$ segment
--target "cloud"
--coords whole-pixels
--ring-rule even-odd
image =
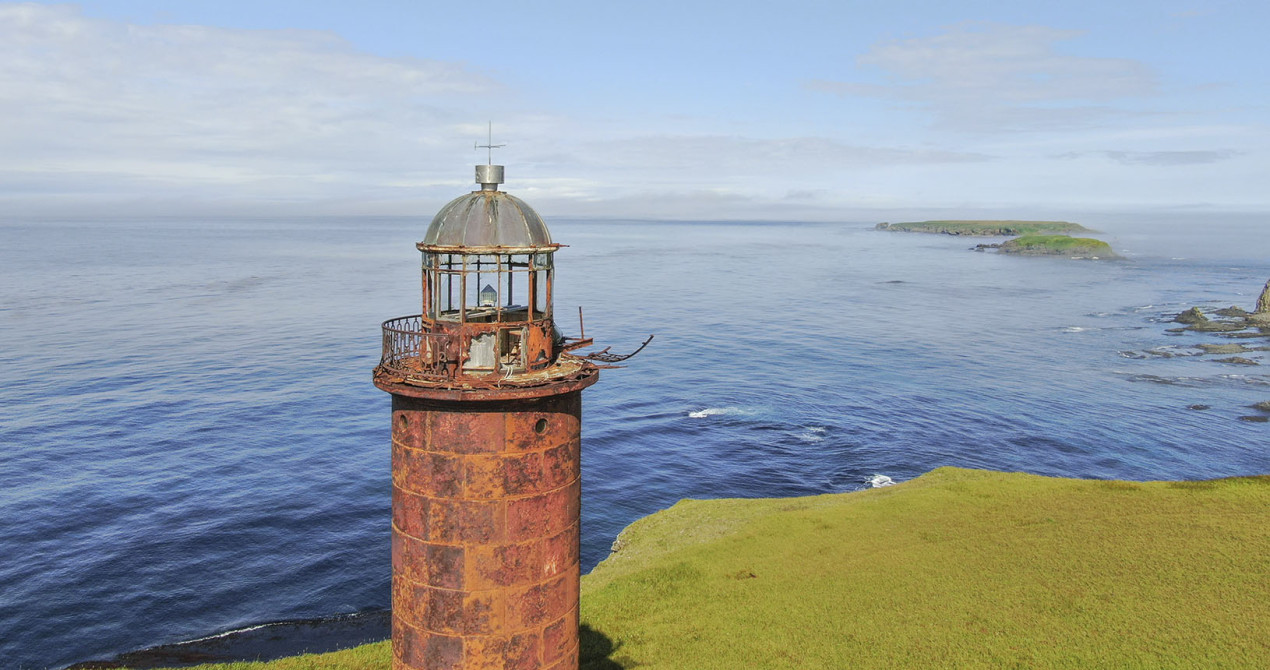
[[[332,33],[301,30],[248,30],[172,25],[145,26],[88,18],[72,5],[0,4],[0,138],[0,211],[10,215],[51,211],[266,213],[340,211],[392,212],[395,205],[425,212],[462,192],[471,183],[468,165],[484,158],[466,144],[485,135],[486,111],[494,110],[500,136],[517,138],[507,187],[566,211],[579,203],[607,202],[620,207],[647,197],[691,207],[716,197],[735,205],[738,194],[779,201],[790,188],[823,189],[841,179],[841,173],[897,166],[988,162],[992,156],[927,147],[875,147],[813,137],[769,138],[659,134],[656,129],[627,126],[597,131],[584,120],[519,108],[509,87],[460,63],[412,58],[388,58],[362,52]]]
[[[1228,149],[1215,150],[1153,151],[1115,151],[1111,150],[1090,152],[1070,152],[1056,156],[1057,158],[1070,159],[1093,155],[1102,156],[1125,165],[1184,166],[1216,163],[1242,155],[1242,152]]]
[[[622,119],[575,104],[562,111],[536,106],[518,88],[516,63],[496,79],[461,62],[380,56],[360,50],[334,33],[308,30],[247,30],[175,25],[137,25],[85,17],[75,6],[0,3],[0,216],[280,216],[322,214],[430,215],[472,185],[471,164],[485,159],[469,145],[485,135],[485,118],[495,119],[495,142],[507,141],[508,187],[548,215],[838,219],[844,208],[1023,202],[1035,197],[1073,201],[1104,189],[1123,200],[1132,189],[1102,176],[1141,175],[1138,198],[1157,199],[1162,171],[1119,169],[1114,162],[1152,165],[1223,164],[1206,172],[1217,193],[1255,192],[1255,179],[1231,153],[1155,149],[1236,146],[1255,159],[1259,129],[1224,125],[1172,136],[1173,129],[1136,124],[1099,132],[985,141],[982,136],[939,138],[888,119],[878,135],[905,138],[890,147],[859,133],[848,139],[808,136],[814,126],[781,116],[786,131],[729,102],[727,128],[751,128],[750,136],[719,134],[719,119],[680,115],[683,99],[650,99],[649,108]],[[1078,33],[1047,28],[962,25],[927,40],[902,40],[877,45],[859,61],[891,78],[889,85],[822,81],[809,86],[846,95],[867,95],[931,111],[941,125],[966,130],[1029,130],[1103,124],[1132,114],[1123,101],[1155,92],[1151,74],[1133,61],[1065,55],[1057,48]],[[1074,175],[1054,175],[1054,152],[1104,149]],[[1071,180],[1070,188],[1054,188],[1055,176]]]
[[[1050,129],[1086,126],[1122,112],[1108,106],[1115,101],[1156,94],[1154,74],[1143,64],[1129,59],[1075,56],[1061,52],[1056,45],[1079,37],[1082,32],[1045,27],[963,23],[951,27],[934,37],[897,40],[879,44],[856,60],[859,65],[881,71],[888,81],[885,85],[819,80],[806,83],[809,89],[844,95],[881,98],[909,103],[932,112],[940,126],[956,130],[987,131]]]
[[[503,92],[501,84],[458,63],[412,58],[386,58],[360,52],[332,33],[295,30],[240,30],[174,25],[141,26],[86,18],[74,6],[0,3],[0,133],[0,171],[26,175],[22,182],[0,190],[29,192],[42,179],[69,192],[95,192],[105,187],[147,193],[219,192],[275,198],[310,197],[337,181],[381,188],[385,175],[420,174],[422,157],[459,134],[454,129],[472,117],[457,111]]]
[[[712,175],[751,175],[778,172],[847,169],[904,165],[943,164],[990,161],[993,157],[981,153],[922,148],[902,148],[849,145],[832,139],[812,137],[767,139],[736,136],[645,136],[634,138],[593,143],[586,154],[601,157],[601,163],[618,167],[635,167],[673,173],[676,180],[689,173],[708,178]]]

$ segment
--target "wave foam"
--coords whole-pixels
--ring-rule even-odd
[[[738,408],[708,408],[700,410],[688,412],[688,417],[693,418],[705,418],[713,416],[741,413]]]
[[[802,432],[796,436],[801,440],[807,442],[820,442],[824,440],[827,432],[827,428],[820,426],[806,426]]]
[[[865,480],[865,484],[867,488],[878,488],[895,485],[897,483],[889,476],[879,474],[875,474]]]

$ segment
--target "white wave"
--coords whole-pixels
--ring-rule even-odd
[[[1063,328],[1063,332],[1074,333],[1084,332],[1092,329],[1093,328],[1074,326],[1071,326]]]
[[[280,621],[250,626],[243,628],[231,630],[187,641],[187,643],[193,643],[213,640],[262,629],[279,625]]]
[[[1219,378],[1252,385],[1263,386],[1270,386],[1270,377],[1255,375],[1229,374],[1221,374]]]
[[[738,408],[731,407],[727,408],[710,408],[694,411],[690,411],[687,415],[691,418],[705,418],[713,416],[732,414],[738,414],[742,412]]]
[[[874,475],[866,479],[865,482],[866,487],[871,488],[878,488],[895,485],[897,483],[889,476],[878,474],[874,474]]]
[[[825,427],[813,426],[809,426],[796,436],[801,440],[807,442],[820,442],[824,440],[826,431]]]

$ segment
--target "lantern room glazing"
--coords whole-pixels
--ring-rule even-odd
[[[503,166],[485,165],[476,167],[476,179],[481,188],[451,201],[438,212],[417,248],[422,254],[422,300],[420,314],[384,322],[384,355],[380,366],[386,373],[423,383],[514,381],[516,377],[547,371],[559,362],[564,342],[553,322],[554,253],[560,248],[537,213],[523,201],[497,189],[503,178]]]

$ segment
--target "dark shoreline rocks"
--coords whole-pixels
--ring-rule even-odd
[[[1198,307],[1193,307],[1180,313],[1172,320],[1175,322],[1191,325],[1208,322],[1209,320]]]
[[[1213,315],[1224,317],[1246,317],[1250,313],[1237,306],[1231,306],[1213,311]]]
[[[1216,333],[1241,331],[1247,329],[1247,325],[1243,323],[1237,323],[1205,320],[1205,321],[1188,326],[1188,330],[1203,332],[1214,332]]]
[[[1263,350],[1263,348],[1252,348],[1240,343],[1233,343],[1229,344],[1200,344],[1196,346],[1206,354],[1213,354],[1222,355],[1248,353],[1254,351]]]
[[[1255,366],[1260,364],[1257,361],[1242,357],[1235,356],[1221,359],[1214,359],[1214,362],[1250,366]]]
[[[391,611],[386,609],[312,619],[287,621],[262,624],[190,641],[163,645],[121,654],[109,660],[80,662],[70,666],[65,670],[101,670],[119,668],[145,669],[200,664],[274,660],[306,653],[321,653],[340,650],[388,639],[391,634]]]
[[[1176,315],[1172,320],[1186,325],[1185,329],[1174,329],[1169,332],[1184,330],[1221,333],[1228,337],[1251,338],[1270,337],[1270,311],[1261,311],[1262,307],[1270,306],[1270,281],[1257,300],[1257,311],[1250,313],[1237,306],[1231,306],[1210,311],[1213,316],[1224,317],[1220,320],[1210,319],[1199,306],[1192,307]],[[1255,328],[1260,332],[1242,332]]]
[[[1248,312],[1236,305],[1214,309],[1210,308],[1207,312],[1199,306],[1193,306],[1173,316],[1171,322],[1183,324],[1182,328],[1165,328],[1166,334],[1180,335],[1186,332],[1211,333],[1217,337],[1237,339],[1245,341],[1222,343],[1199,343],[1181,346],[1199,351],[1200,356],[1220,355],[1224,358],[1205,358],[1208,362],[1220,363],[1228,365],[1261,366],[1261,356],[1245,356],[1257,352],[1270,351],[1270,345],[1243,342],[1250,339],[1270,338],[1270,281],[1260,293],[1254,312]],[[1255,423],[1270,423],[1270,399],[1249,406],[1263,414],[1240,416],[1236,418],[1241,421]],[[1186,407],[1192,410],[1207,410],[1211,406],[1204,404],[1193,404]],[[1128,355],[1121,351],[1122,356],[1130,358],[1146,358],[1146,355]],[[1163,357],[1170,358],[1179,355],[1170,351],[1173,355]]]

